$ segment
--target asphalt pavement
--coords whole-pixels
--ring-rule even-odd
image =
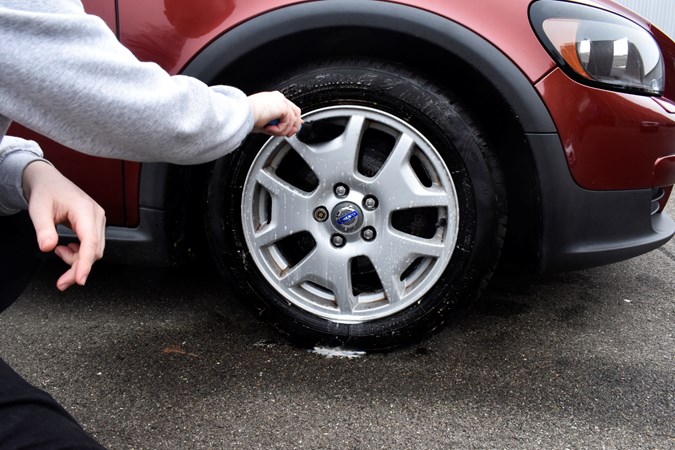
[[[53,285],[63,267],[53,260],[43,268],[21,298],[0,317],[0,355],[28,380],[51,393],[103,444],[111,449],[395,449],[675,449],[675,243],[671,241],[664,247],[634,259],[600,268],[532,278],[500,273],[482,299],[440,333],[416,346],[385,354],[330,353],[322,349],[310,351],[293,347],[249,312],[209,271],[128,267],[98,263],[86,287],[59,293]]]

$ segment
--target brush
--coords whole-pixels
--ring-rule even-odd
[[[320,120],[318,121],[306,121],[302,124],[300,129],[296,134],[296,138],[303,143],[309,144],[328,141],[340,135],[344,130],[343,126],[324,120]],[[268,126],[273,125],[278,125],[280,119],[276,119],[268,123]]]

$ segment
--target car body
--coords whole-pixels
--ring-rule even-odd
[[[257,232],[278,218],[293,220],[275,207],[279,199],[299,205],[303,193],[278,194],[249,168],[262,172],[275,163],[277,145],[290,145],[308,162],[297,143],[254,141],[244,144],[258,159],[232,155],[215,164],[190,167],[109,160],[80,155],[37,136],[51,161],[106,208],[109,226],[106,258],[128,263],[177,264],[204,255],[198,251],[203,235],[225,277],[281,331],[304,344],[319,342],[380,350],[411,342],[439,328],[457,307],[481,293],[498,260],[513,260],[537,272],[581,269],[615,262],[655,249],[673,237],[675,224],[663,211],[675,183],[675,43],[646,20],[608,0],[496,0],[302,1],[280,0],[215,1],[147,0],[84,0],[87,11],[100,16],[139,59],[156,63],[170,73],[194,76],[209,84],[231,84],[249,92],[277,88],[301,105],[309,120],[332,120],[349,129],[349,117],[360,116],[397,142],[408,137],[419,153],[417,176],[402,176],[404,182],[428,176],[423,189],[438,190],[457,201],[432,206],[436,227],[444,232],[420,237],[445,243],[446,250],[406,251],[392,285],[384,280],[383,255],[408,244],[400,236],[376,251],[368,244],[397,234],[391,223],[399,207],[379,197],[374,204],[389,215],[377,219],[365,204],[372,175],[351,177],[346,190],[320,181],[308,190],[324,190],[325,210],[344,222],[360,214],[359,234],[332,225],[330,243],[322,244],[316,210],[308,234],[327,262],[323,271],[329,273],[344,242],[369,258],[360,269],[365,281],[356,281],[354,258],[346,260],[351,303],[371,305],[346,311],[338,299],[339,281],[317,271],[306,271],[304,284],[284,284],[284,274],[315,250],[309,249],[292,262],[284,250],[258,240]],[[429,83],[429,103],[447,104],[461,120],[442,131],[433,127],[443,120],[443,109],[430,112],[413,100],[399,109],[391,94],[380,103],[374,90],[360,89],[371,68],[382,88],[394,78],[408,84],[399,97]],[[614,58],[631,59],[605,78],[592,70],[592,48],[601,48],[611,35],[628,29],[623,51],[614,43]],[[576,56],[565,55],[554,40],[569,31],[569,24],[588,33],[585,43],[575,42]],[[464,200],[460,179],[463,165],[472,165],[475,154],[481,154],[480,168],[471,169],[466,182],[474,186]],[[473,151],[450,139],[455,125],[474,138]],[[395,289],[409,290],[396,306],[386,300]],[[335,77],[333,90],[317,83],[323,72]],[[308,98],[296,85],[303,85],[329,99]],[[245,224],[263,209],[275,211],[258,223]],[[237,199],[228,206],[208,208],[209,201],[227,203],[230,190]],[[397,221],[430,220],[423,212]],[[354,287],[372,283],[373,273],[380,279],[376,289]],[[443,135],[457,152],[443,153]],[[343,71],[347,88],[336,95]],[[237,232],[218,235],[218,228],[233,227]],[[632,63],[641,74],[627,76]],[[453,167],[454,153],[465,162]],[[654,47],[660,54],[660,63],[654,63]],[[409,188],[393,188],[403,196]],[[385,188],[373,187],[382,197]],[[350,216],[339,216],[346,207]]]

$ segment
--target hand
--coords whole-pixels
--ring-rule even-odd
[[[57,281],[57,288],[62,291],[74,284],[84,285],[94,262],[102,257],[105,243],[105,212],[96,202],[49,164],[43,161],[37,161],[29,164],[23,171],[23,190],[29,205],[29,213],[36,231],[39,248],[44,252],[54,251],[65,263],[71,266]],[[58,245],[58,236],[55,224],[63,224],[72,229],[80,240],[80,244],[72,243],[66,246]]]
[[[248,96],[250,106],[254,117],[254,132],[260,132],[275,136],[285,136],[289,137],[295,134],[300,128],[303,121],[300,116],[301,110],[292,102],[285,97],[278,90],[273,92],[262,92]],[[278,123],[271,125],[268,123],[278,119]]]

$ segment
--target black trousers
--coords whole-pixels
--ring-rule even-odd
[[[47,393],[29,384],[0,358],[0,448],[9,450],[24,449],[103,449],[103,447],[87,434],[72,416]]]
[[[35,449],[53,450],[60,449],[103,449],[103,447],[87,434],[72,416],[47,393],[28,383],[0,358],[0,450]],[[10,306],[22,292],[40,265],[43,257],[37,247],[34,229],[26,212],[14,216],[0,217],[0,312]]]

